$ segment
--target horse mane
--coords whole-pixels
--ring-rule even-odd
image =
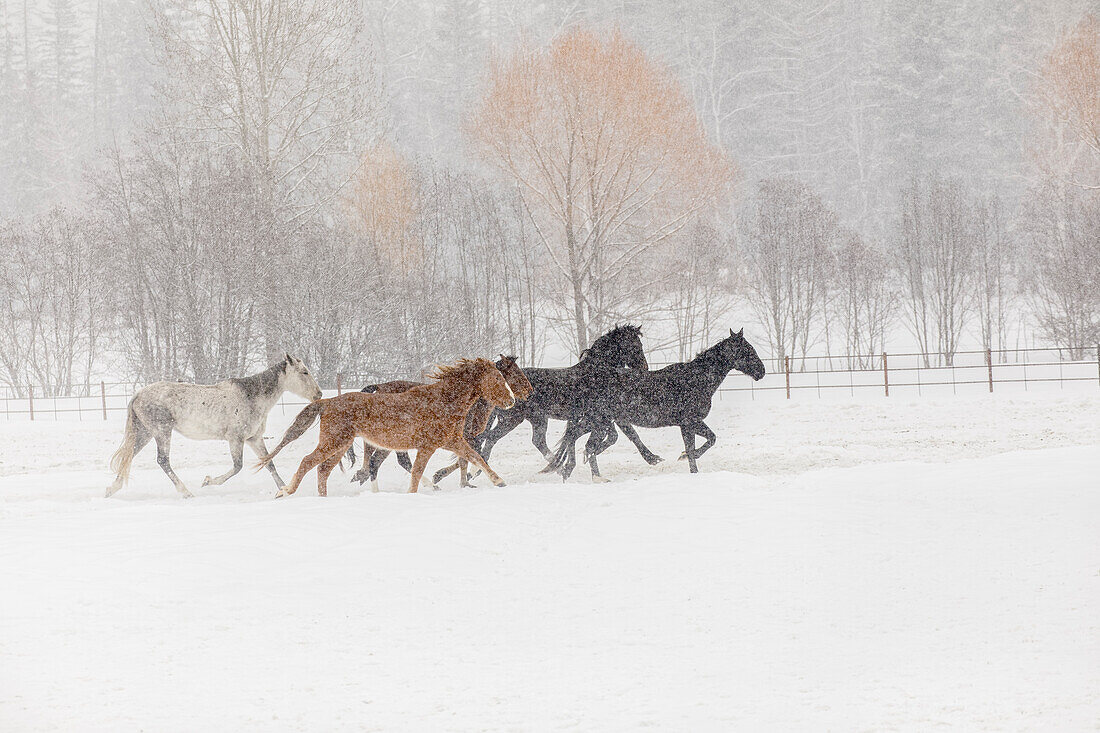
[[[472,359],[464,358],[452,365],[437,365],[432,373],[427,376],[434,381],[440,381],[446,379],[469,379],[481,372],[485,367],[485,363],[493,364],[483,359]]]
[[[633,324],[617,324],[611,330],[597,338],[590,346],[581,352],[580,357],[582,360],[594,350],[601,351],[607,347],[608,345],[621,339],[632,335],[641,336],[641,326]]]
[[[265,370],[249,376],[237,378],[231,378],[227,381],[240,387],[247,398],[253,398],[272,395],[277,391],[280,377],[287,367],[287,361],[284,359]]]

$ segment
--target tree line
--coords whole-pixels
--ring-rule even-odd
[[[869,225],[817,177],[772,169],[744,158],[722,132],[737,119],[720,111],[718,77],[740,78],[735,67],[684,70],[664,63],[623,31],[571,22],[547,40],[519,40],[486,64],[479,80],[450,90],[464,110],[453,125],[466,153],[417,154],[400,140],[385,45],[376,32],[386,13],[345,0],[181,0],[150,5],[142,34],[154,90],[139,121],[91,125],[97,148],[84,162],[82,194],[34,214],[6,216],[0,226],[0,381],[19,389],[31,383],[62,394],[104,374],[206,382],[245,372],[289,349],[331,381],[339,371],[379,378],[414,377],[428,364],[475,352],[516,354],[523,363],[539,363],[555,343],[577,353],[609,326],[628,319],[645,322],[651,348],[687,359],[734,313],[751,313],[776,356],[796,356],[818,347],[864,356],[884,350],[889,335],[904,326],[921,351],[952,355],[969,333],[991,349],[1012,346],[1026,318],[1047,341],[1079,351],[1100,339],[1100,207],[1097,21],[1088,15],[1053,39],[1033,69],[1030,152],[1038,172],[1020,199],[1007,200],[940,165],[910,165]],[[21,56],[7,33],[3,87],[40,99],[43,81],[27,43]],[[17,105],[6,123],[26,139],[7,156],[44,150],[30,107]],[[111,77],[110,45],[96,21],[96,85]],[[59,85],[79,60],[57,52],[53,76]],[[95,103],[121,114],[98,85]],[[67,45],[58,20],[52,50]],[[62,125],[77,145],[78,120]],[[62,2],[51,6],[57,20],[68,11]],[[16,15],[5,5],[5,29]]]

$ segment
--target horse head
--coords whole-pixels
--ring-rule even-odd
[[[303,398],[313,401],[323,398],[323,394],[318,384],[302,361],[286,353],[284,363],[284,375],[283,388]]]
[[[628,367],[633,369],[648,370],[648,366],[641,340],[641,327],[631,324],[618,325],[610,331],[596,339],[591,346],[580,355],[582,361],[588,358],[597,359],[613,367]]]
[[[524,372],[518,366],[516,356],[500,354],[500,358],[495,364],[497,368],[504,377],[508,385],[512,390],[517,401],[527,399],[534,390]]]
[[[481,395],[493,406],[508,409],[512,408],[516,402],[516,396],[513,390],[496,364],[485,359],[480,358],[475,361],[481,367],[479,385]]]
[[[765,367],[754,348],[743,336],[743,328],[735,334],[731,327],[729,337],[723,340],[722,344],[724,353],[735,369],[749,376],[757,382],[766,375]]]

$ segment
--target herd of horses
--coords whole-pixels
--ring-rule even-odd
[[[495,363],[480,357],[438,367],[427,384],[405,381],[386,382],[327,399],[302,361],[287,354],[282,361],[255,375],[208,385],[163,381],[141,389],[129,403],[124,437],[110,464],[117,477],[107,491],[108,498],[126,483],[134,456],[151,440],[156,441],[157,461],[182,496],[192,495],[170,466],[170,448],[173,431],[195,440],[226,440],[234,466],[223,475],[204,479],[203,485],[219,485],[243,469],[243,446],[247,443],[258,457],[257,470],[267,468],[276,483],[279,498],[294,493],[309,470],[317,469],[319,495],[326,496],[328,475],[346,458],[355,463],[354,440],[364,442],[364,463],[352,480],[371,481],[373,492],[378,490],[377,476],[380,465],[392,451],[411,476],[410,493],[422,485],[434,488],[443,477],[458,469],[463,487],[483,471],[496,486],[505,482],[487,463],[495,444],[524,421],[532,423],[532,442],[548,462],[543,472],[558,472],[566,480],[576,466],[575,442],[587,434],[583,460],[589,464],[594,481],[603,481],[596,458],[616,442],[620,429],[651,466],[663,460],[646,447],[633,427],[679,427],[684,444],[682,456],[692,473],[698,472],[697,460],[715,444],[716,435],[704,422],[711,408],[713,396],[730,371],[737,370],[759,381],[765,374],[764,365],[742,331],[730,334],[689,361],[650,371],[643,351],[639,326],[622,324],[595,340],[574,365],[563,368],[520,368],[514,357],[501,355]],[[277,446],[269,452],[263,437],[268,413],[286,391],[311,401],[295,418]],[[317,448],[303,459],[289,484],[285,484],[272,461],[285,446],[299,438],[319,419],[320,435]],[[452,452],[457,460],[428,478],[424,473],[429,459],[438,449]],[[545,442],[549,418],[566,421],[566,430],[554,451]]]

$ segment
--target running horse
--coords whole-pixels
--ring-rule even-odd
[[[716,435],[704,422],[710,412],[714,395],[730,371],[735,369],[758,381],[765,376],[766,370],[754,347],[744,338],[743,329],[735,333],[730,329],[729,336],[701,352],[691,361],[673,364],[654,371],[626,370],[619,373],[610,390],[590,390],[584,401],[578,401],[563,436],[543,473],[556,471],[566,479],[576,464],[574,444],[585,433],[592,433],[585,449],[585,460],[592,464],[609,443],[602,437],[614,429],[614,424],[628,423],[646,428],[679,427],[685,448],[680,458],[687,461],[691,473],[698,473],[697,460],[716,443]],[[695,445],[696,436],[704,437],[705,441],[700,447]]]
[[[417,450],[411,473],[410,493],[416,492],[421,481],[429,458],[436,450],[445,449],[480,467],[498,487],[505,484],[463,435],[467,414],[480,398],[493,406],[508,409],[515,404],[515,395],[493,362],[479,358],[462,360],[451,366],[439,366],[431,376],[435,383],[417,386],[398,394],[351,392],[332,398],[314,401],[299,413],[276,448],[258,461],[256,469],[264,468],[289,443],[299,438],[320,417],[320,438],[316,449],[304,458],[290,483],[279,491],[276,498],[294,494],[308,470],[318,467],[318,494],[327,496],[327,479],[356,437],[361,437],[372,448],[393,451]]]
[[[230,471],[218,477],[206,477],[202,486],[222,484],[241,470],[243,463],[243,447],[246,442],[258,457],[268,454],[263,437],[268,414],[284,392],[289,391],[305,399],[316,400],[322,396],[319,386],[302,361],[286,353],[284,360],[257,374],[209,385],[165,381],[146,386],[133,397],[128,406],[124,439],[111,460],[111,467],[118,476],[105,493],[109,498],[126,483],[134,456],[152,439],[157,444],[157,462],[182,496],[188,498],[193,496],[173,470],[169,459],[173,431],[195,440],[224,440],[228,442],[233,465]],[[267,466],[278,488],[282,488],[284,484],[273,463]]]
[[[495,364],[512,390],[518,403],[524,401],[533,392],[533,386],[517,363],[517,357],[501,354]],[[495,408],[483,399],[479,399],[467,414],[464,435],[473,446],[478,447],[479,440]],[[363,483],[369,479],[373,493],[379,491],[377,477],[380,466],[391,451],[369,448],[364,452],[364,464],[351,480]],[[402,393],[422,383],[401,380],[365,386],[361,391],[367,393]],[[436,473],[432,479],[433,486],[456,469],[461,468],[461,487],[472,487],[467,472],[467,461],[460,460]],[[411,463],[407,452],[397,452],[398,463],[407,471],[411,471]],[[347,453],[351,466],[355,463],[354,443]]]
[[[546,443],[548,419],[570,420],[577,414],[591,411],[588,402],[597,402],[614,389],[618,369],[626,368],[631,372],[646,372],[648,368],[641,340],[641,328],[635,324],[618,325],[595,340],[581,355],[576,365],[563,368],[529,368],[524,370],[534,389],[529,398],[511,411],[495,411],[492,425],[481,437],[479,453],[487,459],[498,441],[526,420],[532,424],[532,443],[548,461],[553,455]],[[618,426],[634,445],[647,463],[654,465],[663,459],[647,448],[629,422],[619,420]],[[602,449],[616,442],[618,436],[613,424],[608,431],[601,431],[593,438],[601,441]],[[598,464],[593,460],[589,463],[594,481],[601,481]],[[457,467],[453,465],[436,472],[435,480]]]

